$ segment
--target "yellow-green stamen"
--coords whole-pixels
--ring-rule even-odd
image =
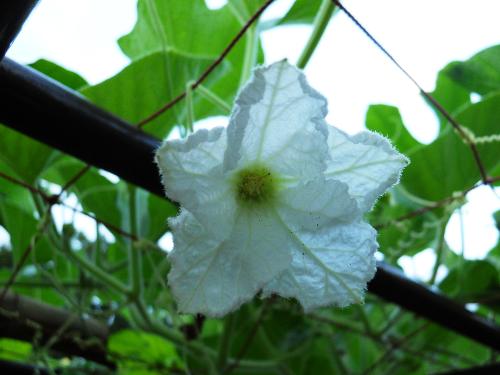
[[[236,193],[238,201],[244,204],[259,203],[269,202],[275,195],[277,188],[277,181],[274,175],[268,168],[261,166],[252,166],[241,170],[236,174],[235,179]]]

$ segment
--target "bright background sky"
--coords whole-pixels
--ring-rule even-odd
[[[500,42],[500,1],[432,0],[345,0],[344,4],[373,35],[386,47],[426,90],[432,91],[438,71],[452,60],[464,60],[480,50]],[[437,133],[437,121],[433,113],[424,102],[413,85],[355,26],[344,14],[340,13],[332,19],[321,42],[306,69],[306,74],[310,84],[328,98],[330,111],[327,121],[351,134],[363,129],[365,112],[369,104],[382,103],[399,107],[406,125],[417,139],[426,143],[432,141]],[[26,23],[7,56],[21,63],[30,63],[40,58],[48,59],[78,73],[94,84],[114,75],[128,64],[128,60],[119,49],[116,43],[117,38],[131,30],[136,20],[136,0],[42,0]],[[446,239],[453,250],[459,252],[464,245],[466,258],[482,258],[498,239],[491,214],[500,208],[500,200],[490,188],[484,187],[468,194],[469,203],[462,208],[465,232],[461,241],[459,216],[455,214],[448,225]],[[265,32],[262,38],[267,64],[286,57],[292,62],[296,61],[310,33],[311,26],[285,26]],[[403,257],[401,264],[410,276],[428,279],[434,259],[433,250],[426,250],[413,258]],[[292,0],[278,0],[264,15],[264,19],[270,19],[283,14],[292,5]],[[209,0],[209,5],[215,7],[223,5],[225,0]],[[214,123],[225,122],[219,118]]]

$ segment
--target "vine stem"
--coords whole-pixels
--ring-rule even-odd
[[[445,236],[446,226],[448,222],[448,217],[442,221],[438,235],[436,249],[436,258],[429,283],[430,285],[434,285],[436,281],[437,274],[443,257],[443,253],[445,246]]]
[[[125,295],[129,295],[130,291],[128,287],[103,270],[96,266],[91,262],[81,256],[76,254],[69,250],[70,251],[65,251],[65,254],[81,267],[91,274],[97,279],[104,284],[108,286],[118,292]]]
[[[234,326],[234,314],[230,314],[226,319],[224,325],[224,329],[219,348],[218,358],[217,362],[217,366],[221,371],[225,368],[231,342],[231,338]]]
[[[335,8],[335,4],[330,0],[323,0],[320,7],[319,11],[316,16],[314,21],[313,28],[312,32],[297,62],[297,67],[304,69],[307,64],[320,41],[323,34],[330,20],[332,15]]]
[[[240,79],[240,87],[242,87],[250,77],[252,69],[256,62],[257,51],[258,39],[258,31],[256,26],[252,25],[249,29],[246,36],[246,43],[245,48],[244,59],[242,69],[242,73]]]
[[[207,88],[203,85],[200,84],[197,88],[197,93],[204,98],[209,101],[213,104],[218,106],[219,108],[228,113],[231,112],[231,107],[222,98],[212,91]]]
[[[129,280],[132,297],[140,299],[142,292],[142,252],[136,249],[134,241],[130,238],[129,243]],[[128,184],[129,198],[129,211],[130,233],[135,237],[137,234],[137,224],[136,201],[136,187]]]
[[[193,132],[194,128],[194,123],[195,119],[193,103],[193,91],[192,87],[193,83],[194,82],[190,81],[186,84],[185,90],[186,94],[186,125],[185,134],[183,135],[187,135]]]

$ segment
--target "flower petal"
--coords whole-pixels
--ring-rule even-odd
[[[373,255],[378,246],[376,240],[376,231],[370,226],[362,221],[345,224],[341,224],[315,232],[310,231],[294,232],[295,241],[299,246],[299,250],[294,251],[291,267],[267,284],[264,290],[264,295],[278,294],[284,297],[292,297],[298,299],[305,311],[324,306],[335,305],[341,307],[354,303],[361,303],[367,283],[374,275],[376,268],[375,260]]]
[[[227,142],[225,128],[216,128],[209,131],[205,130],[200,130],[183,140],[166,141],[158,150],[156,154],[156,160],[162,174],[162,178],[166,193],[169,198],[179,203],[188,210],[219,239],[223,239],[231,228],[236,207],[234,195],[230,193],[232,188],[228,180],[224,176],[222,169],[223,157]]]
[[[344,182],[349,186],[349,193],[357,200],[362,211],[370,210],[377,198],[381,195],[390,187],[398,182],[402,170],[408,163],[408,159],[394,149],[387,139],[375,133],[366,131],[351,137],[333,127],[328,126],[329,133],[328,142],[330,150],[331,159],[328,163],[325,177]]]
[[[332,223],[342,221],[342,222],[351,221],[360,214],[356,201],[348,194],[348,186],[342,182],[317,178],[317,179],[305,181],[280,192],[278,202],[276,208],[282,218],[295,230],[301,230],[305,229],[314,231]]]
[[[284,176],[299,177],[311,177],[324,171],[328,150],[325,140],[328,134],[323,120],[326,114],[326,99],[309,86],[302,72],[284,60],[268,66],[255,69],[251,81],[243,88],[238,96],[228,129],[228,147],[225,157],[225,169],[229,170],[254,163],[264,163],[276,172]]]
[[[172,267],[168,277],[170,286],[177,301],[179,310],[186,313],[201,313],[211,316],[221,316],[235,309],[255,295],[260,288],[288,267],[291,261],[291,255],[288,249],[289,239],[288,233],[275,222],[277,218],[262,209],[253,211],[240,210],[234,219],[235,223],[228,239],[224,241],[216,241],[189,212],[184,209],[178,217],[169,221],[174,235],[174,251],[169,255]]]

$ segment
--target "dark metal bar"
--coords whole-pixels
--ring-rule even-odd
[[[0,359],[0,373],[5,374],[28,375],[38,374],[41,375],[49,375],[49,371],[41,367],[18,362],[4,360]],[[56,368],[54,371],[55,374],[59,374],[62,372]]]
[[[368,286],[369,291],[388,301],[396,304],[447,328],[494,349],[500,350],[500,327],[485,319],[469,311],[456,302],[422,284],[412,281],[396,268],[379,262],[375,276]]]
[[[159,141],[133,128],[123,121],[97,108],[78,95],[35,72],[6,59],[0,66],[0,122],[32,137],[99,167],[107,170],[156,194],[162,195],[162,189],[156,167],[152,162],[153,151],[159,146]],[[397,304],[424,317],[488,346],[500,350],[500,328],[468,311],[462,306],[425,286],[410,280],[397,270],[384,264],[379,264],[378,271],[374,279],[369,283],[368,290],[386,300]]]
[[[0,61],[4,57],[6,52],[17,35],[28,16],[39,0],[4,0],[0,2]]]
[[[107,326],[101,322],[90,318],[84,319],[63,309],[51,306],[31,298],[8,292],[5,297],[0,303],[0,337],[7,337],[30,342],[36,337],[42,345],[57,335],[57,339],[51,347],[51,351],[62,353],[66,356],[79,356],[109,367],[114,368],[114,364],[107,358],[106,347],[109,331]],[[60,327],[66,327],[65,331],[59,333]]]
[[[0,122],[16,130],[95,166],[113,173],[128,181],[163,197],[163,190],[157,170],[153,163],[154,151],[160,145],[160,141],[133,127],[124,121],[92,104],[81,96],[30,68],[20,65],[6,57],[0,65]]]

